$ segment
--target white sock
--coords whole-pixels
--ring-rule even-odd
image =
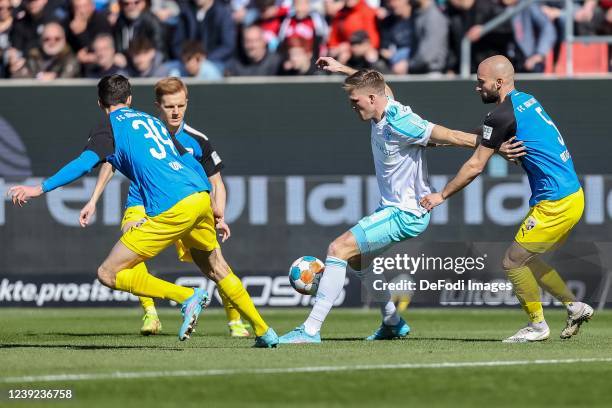
[[[571,302],[566,305],[566,307],[567,311],[571,314],[578,312],[581,308],[581,302]]]
[[[394,304],[391,300],[386,303],[381,304],[381,308],[382,320],[384,324],[390,326],[394,326],[398,324],[400,320],[400,317]]]
[[[344,286],[346,276],[347,262],[336,257],[328,256],[325,262],[325,270],[320,280],[315,302],[312,310],[308,318],[304,323],[306,333],[311,336],[320,331],[323,322],[330,311],[334,302],[340,294]]]
[[[529,325],[535,329],[539,331],[543,331],[549,328],[546,321],[544,320],[545,321],[534,323],[530,322]]]

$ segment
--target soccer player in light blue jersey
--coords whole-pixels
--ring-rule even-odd
[[[429,210],[441,204],[451,196],[465,187],[483,171],[489,159],[504,142],[513,137],[524,143],[528,153],[521,160],[521,164],[527,174],[532,194],[529,202],[530,208],[503,260],[503,267],[518,299],[529,318],[529,323],[504,341],[511,343],[540,341],[548,339],[550,330],[545,320],[540,295],[540,287],[550,293],[566,306],[568,314],[566,325],[559,336],[565,340],[578,333],[579,327],[593,316],[593,309],[585,303],[578,302],[556,270],[541,259],[540,254],[553,250],[565,241],[573,228],[580,220],[584,207],[584,195],[568,149],[558,128],[534,96],[515,90],[513,66],[506,57],[499,55],[484,60],[479,66],[477,75],[479,92],[484,103],[496,103],[496,107],[487,115],[483,127],[482,142],[473,155],[461,168],[455,178],[450,181],[441,192],[428,194],[420,203]]]

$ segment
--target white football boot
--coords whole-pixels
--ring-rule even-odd
[[[567,339],[573,336],[578,334],[580,327],[584,322],[588,322],[594,314],[594,311],[592,307],[585,303],[579,302],[573,302],[573,306],[569,308],[574,312],[568,310],[568,317],[566,322],[566,326],[561,332],[560,337],[563,339]]]
[[[507,338],[502,341],[505,343],[523,343],[532,342],[543,341],[548,339],[550,335],[550,330],[548,326],[545,322],[541,322],[543,323],[533,325],[529,325],[517,331],[514,335]]]

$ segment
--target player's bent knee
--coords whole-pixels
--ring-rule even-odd
[[[111,288],[114,288],[115,284],[115,277],[114,273],[103,265],[101,265],[98,269],[97,274],[98,280],[104,285]]]
[[[344,247],[340,238],[339,238],[335,240],[328,246],[327,252],[327,256],[330,256],[341,259],[345,259],[346,258],[345,254]]]

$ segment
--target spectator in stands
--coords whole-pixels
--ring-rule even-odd
[[[129,67],[130,76],[143,78],[158,77],[165,77],[166,72],[163,64],[164,56],[155,46],[153,42],[147,37],[135,37],[130,44],[128,51],[130,63]]]
[[[345,0],[323,0],[324,14],[327,21],[332,21],[335,16],[344,8],[345,4]]]
[[[610,26],[612,26],[612,13],[610,10],[612,7],[612,0],[586,0],[582,6],[577,9],[574,15],[574,18],[576,22],[576,33],[579,35],[595,35],[599,34],[610,35]]]
[[[502,54],[506,51],[506,44],[512,40],[512,30],[507,26],[502,26],[483,36],[481,34],[483,25],[494,18],[504,10],[499,3],[488,0],[450,0],[447,9],[449,21],[449,52],[447,62],[447,71],[454,73],[459,73],[461,57],[461,45],[462,39],[466,34],[472,43],[471,62],[471,72],[475,72],[478,64],[485,59],[493,55]]]
[[[244,28],[242,32],[243,55],[236,57],[229,62],[226,68],[226,74],[230,76],[269,76],[278,74],[282,61],[278,54],[269,51],[265,39],[263,29],[255,24]]]
[[[349,40],[352,34],[361,30],[367,32],[373,47],[379,48],[380,43],[380,39],[377,27],[376,11],[367,5],[366,0],[344,0],[344,7],[332,18],[330,35],[328,44],[330,55],[337,58],[341,62],[346,61],[347,56],[350,56],[350,47]]]
[[[12,15],[13,7],[10,0],[0,0],[0,78],[5,78],[8,74],[8,56],[6,53],[11,47],[11,40],[10,35],[13,25],[14,20]]]
[[[159,51],[163,53],[165,49],[164,28],[158,18],[148,9],[146,0],[119,0],[120,10],[120,14],[114,28],[115,45],[117,52],[125,54],[128,50],[133,39],[141,37],[149,39],[150,43]]]
[[[600,0],[600,6],[602,9],[604,16],[603,20],[600,27],[598,29],[598,34],[607,35],[612,35],[612,0]]]
[[[543,72],[545,59],[547,55],[552,49],[555,43],[556,37],[556,33],[553,25],[543,12],[539,5],[532,4],[520,12],[512,18],[512,24],[514,40],[508,48],[507,55],[513,63],[517,72]],[[517,4],[519,0],[501,0],[505,7],[511,7]]]
[[[288,46],[287,42],[295,38],[304,39],[299,44],[310,44],[313,48],[309,50],[315,60],[320,53],[322,46],[326,43],[329,29],[325,19],[318,13],[311,9],[310,0],[294,0],[293,9],[287,17],[282,22],[278,36],[278,40],[288,50]],[[294,41],[293,45],[299,43]]]
[[[283,46],[285,55],[285,59],[281,68],[280,75],[317,75],[322,72],[317,69],[314,63],[313,54],[313,40],[307,40],[301,37],[293,36],[283,42]]]
[[[94,40],[91,46],[95,60],[93,63],[87,65],[85,69],[85,76],[89,78],[101,78],[108,75],[119,74],[126,76],[129,76],[125,69],[116,64],[116,54],[113,37],[109,34],[104,33],[97,36]]]
[[[178,21],[178,16],[180,13],[180,6],[178,3],[183,1],[181,0],[178,1],[174,0],[151,0],[151,10],[154,15],[163,23],[167,25],[172,26],[176,25]]]
[[[264,33],[264,37],[269,50],[274,51],[278,48],[279,42],[278,36],[282,22],[289,13],[289,8],[283,5],[283,3],[277,3],[278,0],[253,0],[254,7],[248,9],[243,22],[244,26],[256,25],[261,27]]]
[[[215,64],[207,59],[202,43],[197,40],[188,40],[181,46],[181,60],[170,61],[164,64],[164,67],[167,71],[165,76],[186,77],[192,77],[200,79],[213,80],[218,80],[223,78],[222,73]]]
[[[65,33],[63,28],[58,22],[49,22],[43,28],[41,39],[42,46],[29,50],[26,63],[17,71],[12,73],[12,77],[30,78],[34,78],[45,81],[53,80],[59,78],[77,78],[80,74],[80,67],[78,62],[67,43]]]
[[[195,40],[200,41],[209,61],[217,65],[222,72],[223,67],[236,52],[237,31],[231,15],[231,9],[221,0],[190,0],[181,4],[181,12],[174,37],[171,55],[178,59],[182,54],[181,46],[188,40]]]
[[[379,58],[379,54],[376,48],[374,48],[366,31],[362,30],[358,30],[351,35],[349,42],[351,55],[346,65],[358,70],[365,69],[373,69],[383,73],[388,72],[386,64]]]
[[[414,5],[413,8],[413,46],[411,49],[411,56],[408,62],[408,67],[409,73],[414,73],[419,74],[433,72],[441,72],[445,69],[448,52],[448,22],[433,0],[412,0]]]
[[[48,0],[24,0],[24,13],[19,15],[14,23],[14,27],[12,32],[11,39],[13,46],[26,55],[30,49],[34,49],[40,45],[39,39],[45,24],[55,20],[50,5],[48,8]]]
[[[387,62],[393,74],[408,74],[408,61],[410,54],[413,28],[411,19],[412,9],[410,0],[388,0],[387,5],[390,10],[389,15],[383,19],[380,26],[381,42],[381,47],[380,54]]]
[[[93,0],[71,0],[71,4],[69,17],[65,26],[66,34],[68,43],[76,54],[78,59],[81,64],[87,64],[92,63],[96,60],[96,56],[91,52],[91,46],[95,38],[102,33],[111,33],[112,29],[104,13],[95,10],[95,4]]]

